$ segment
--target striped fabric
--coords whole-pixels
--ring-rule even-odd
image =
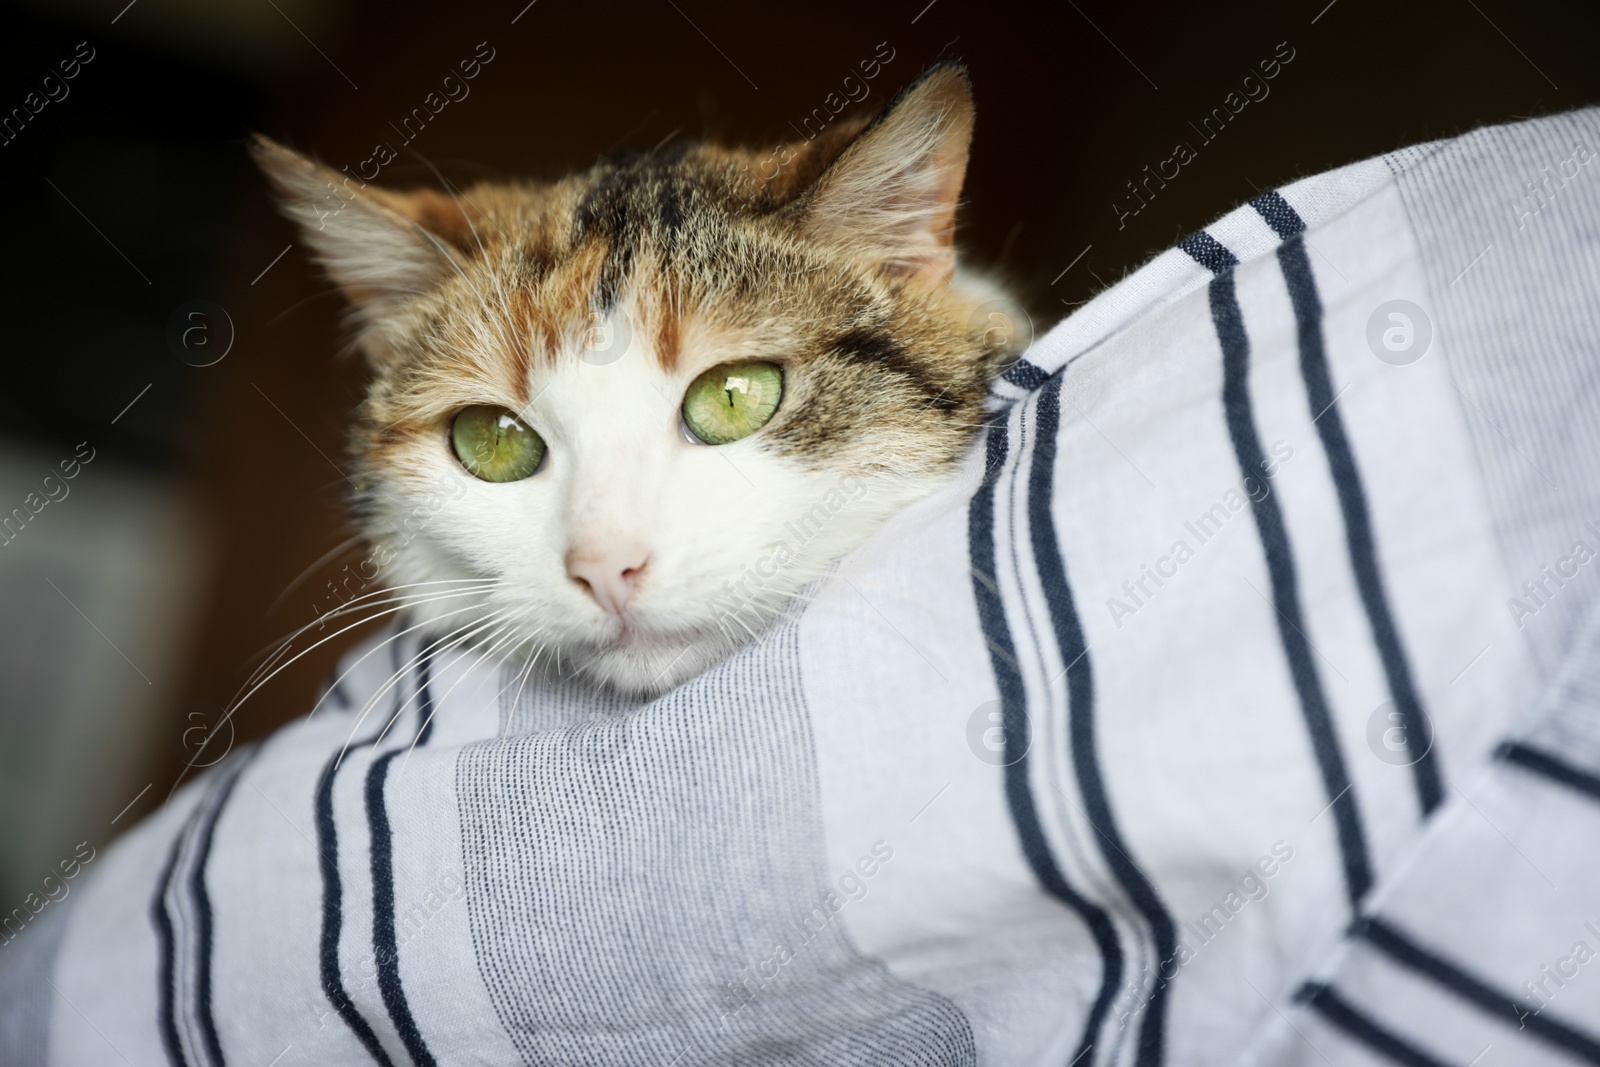
[[[0,944],[0,1061],[21,1065],[646,1064],[1443,1065],[1481,1067],[1600,1063],[1600,354],[1600,111],[1589,110],[1423,145],[1264,193],[1101,295],[1039,341],[993,388],[994,418],[958,479],[894,520],[764,639],[670,695],[638,704],[429,645],[403,626],[351,654],[311,715],[205,773],[95,861],[73,894]]]

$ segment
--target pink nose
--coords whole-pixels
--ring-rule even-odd
[[[567,573],[576,583],[587,591],[604,610],[620,616],[648,562],[648,551],[636,545],[611,545],[597,548],[575,548],[569,551],[566,558]]]

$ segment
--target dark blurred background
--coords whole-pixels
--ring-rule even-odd
[[[553,177],[615,149],[647,149],[673,137],[788,140],[865,59],[882,63],[861,108],[877,107],[933,60],[958,56],[971,67],[980,115],[960,234],[973,259],[1018,283],[1041,331],[1173,241],[1268,186],[1415,142],[1600,101],[1600,4],[1498,0],[1115,4],[894,0],[886,3],[751,5],[715,0],[648,0],[620,6],[557,0],[459,0],[443,5],[324,0],[31,0],[3,5],[0,153],[6,240],[0,422],[0,614],[0,912],[8,911],[80,839],[99,847],[161,803],[180,776],[303,712],[354,630],[312,651],[272,680],[224,726],[217,721],[265,647],[315,617],[340,569],[363,558],[343,514],[343,426],[363,384],[360,360],[341,354],[340,303],[306,261],[243,152],[245,134],[256,129],[354,172],[381,141],[401,146],[398,125],[465,59],[492,54],[461,98],[433,114],[409,146],[458,184],[493,175]],[[1277,73],[1209,144],[1195,128],[1273,58]],[[1172,181],[1130,191],[1183,140],[1198,152]],[[429,166],[402,151],[380,180],[401,185],[432,182]]]

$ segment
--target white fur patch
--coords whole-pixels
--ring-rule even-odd
[[[554,365],[535,367],[522,417],[547,442],[547,460],[537,474],[518,482],[477,481],[456,461],[445,433],[417,447],[406,468],[383,479],[378,491],[377,524],[400,530],[428,493],[443,501],[404,534],[387,539],[394,555],[385,575],[393,585],[444,580],[497,579],[489,592],[447,595],[418,609],[440,636],[456,630],[502,652],[534,656],[543,669],[585,674],[622,690],[660,692],[709,667],[766,626],[799,591],[863,541],[891,514],[931,489],[938,478],[869,477],[849,470],[811,470],[765,446],[762,432],[721,447],[690,442],[679,428],[683,393],[696,375],[732,355],[698,343],[689,322],[676,369],[663,370],[640,331],[620,357],[595,356],[581,328],[571,330]],[[613,543],[643,545],[649,557],[622,618],[607,613],[565,570],[570,549],[602,551]],[[624,297],[616,316],[632,315],[631,297]],[[606,324],[621,336],[627,317]]]

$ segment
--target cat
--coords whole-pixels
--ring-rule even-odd
[[[345,295],[372,378],[350,434],[354,511],[394,597],[437,642],[469,642],[639,696],[657,695],[723,660],[892,515],[945,482],[978,433],[988,384],[1018,353],[989,333],[983,305],[1004,295],[996,284],[957,267],[953,228],[972,138],[974,105],[965,68],[946,62],[928,69],[874,119],[844,119],[779,155],[680,141],[551,182],[482,183],[459,191],[397,191],[357,182],[258,135],[250,148],[314,256]],[[421,499],[448,500],[415,522]]]

